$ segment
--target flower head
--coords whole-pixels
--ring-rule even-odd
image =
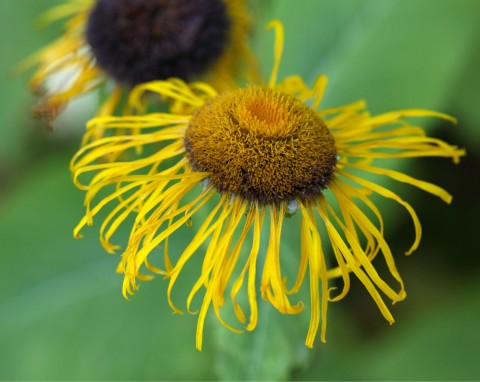
[[[137,116],[103,117],[90,121],[88,129],[124,130],[124,134],[105,137],[82,147],[71,162],[75,183],[86,192],[87,213],[75,230],[75,235],[108,205],[115,205],[102,223],[100,235],[102,244],[109,253],[120,249],[110,241],[117,228],[130,216],[134,218],[129,239],[117,270],[124,274],[123,293],[127,297],[139,288],[138,280],[148,280],[158,273],[168,278],[168,301],[174,312],[180,312],[173,302],[171,292],[185,265],[194,255],[203,256],[203,265],[187,299],[187,310],[191,312],[192,301],[200,291],[204,292],[198,319],[197,348],[201,349],[204,321],[210,306],[224,325],[235,331],[241,329],[223,319],[221,311],[229,293],[236,317],[246,330],[254,330],[258,319],[258,294],[283,314],[299,314],[305,307],[296,297],[308,273],[310,296],[310,322],[305,344],[312,348],[319,329],[321,341],[325,341],[328,302],[340,300],[348,293],[352,273],[359,278],[387,321],[395,322],[383,298],[396,302],[403,300],[406,294],[390,248],[384,237],[382,214],[370,198],[373,193],[392,200],[405,207],[413,221],[416,236],[407,254],[418,248],[421,235],[419,219],[411,205],[392,191],[368,179],[363,175],[376,174],[414,186],[450,202],[452,197],[440,187],[394,170],[378,167],[373,161],[378,158],[447,157],[457,163],[464,151],[435,138],[427,137],[423,129],[408,123],[408,117],[436,117],[451,121],[455,120],[445,114],[424,110],[405,110],[370,116],[363,101],[336,108],[319,109],[327,81],[322,75],[310,89],[297,75],[276,83],[282,47],[282,26],[277,22],[271,22],[277,33],[274,67],[268,86],[253,85],[219,93],[206,84],[162,81],[141,85],[132,90],[130,102],[139,111],[143,111],[142,96],[146,91],[172,97],[190,106],[195,111],[188,115],[154,113]],[[168,244],[182,226],[200,219],[193,239],[186,243],[183,252],[171,254]],[[280,241],[286,225],[299,233],[301,244],[297,252],[287,252]],[[297,257],[298,269],[293,280],[288,279],[282,267],[285,257]],[[390,285],[374,266],[375,257],[382,257],[395,285]],[[341,278],[344,287],[338,291],[329,283],[332,278]],[[300,224],[291,226],[285,217],[296,213]],[[87,172],[94,176],[84,185],[79,178]],[[163,265],[151,258],[160,254],[162,248]],[[246,303],[240,302],[239,293],[247,295]]]
[[[334,141],[326,125],[316,113],[300,100],[287,94],[278,92],[272,89],[258,86],[251,86],[247,88],[232,90],[212,98],[192,116],[185,134],[185,146],[189,163],[195,171],[210,172],[209,180],[219,192],[229,192],[249,201],[256,201],[267,204],[283,202],[298,198],[309,198],[319,195],[331,180],[336,162],[336,151]]]
[[[38,67],[31,81],[32,89],[44,95],[36,113],[52,120],[69,101],[97,87],[106,80],[112,80],[117,86],[100,114],[111,115],[119,99],[119,90],[121,86],[131,87],[144,82],[167,79],[173,77],[189,80],[201,77],[218,87],[228,88],[235,85],[236,76],[241,74],[249,78],[255,78],[254,61],[246,43],[250,27],[250,22],[243,0],[65,0],[64,4],[53,9],[44,16],[46,23],[69,16],[63,35],[57,40],[37,53],[25,62],[25,67],[34,66]],[[47,90],[50,80],[56,75],[62,78],[60,86]]]

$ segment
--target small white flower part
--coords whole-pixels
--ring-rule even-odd
[[[299,205],[296,199],[293,199],[288,203],[287,208],[287,214],[292,215],[296,213],[299,208]]]
[[[200,182],[201,187],[202,186],[204,192],[209,186],[210,184],[210,180],[208,177],[204,179]]]

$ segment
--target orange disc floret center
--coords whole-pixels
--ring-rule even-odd
[[[266,137],[279,137],[283,134],[287,133],[285,123],[288,117],[288,112],[284,110],[283,105],[278,103],[278,100],[266,98],[261,96],[257,96],[250,99],[246,99],[245,102],[240,105],[237,110],[241,119],[244,123],[244,127],[248,130],[259,135]]]
[[[210,172],[210,180],[220,192],[228,192],[250,200],[269,204],[292,200],[298,198],[307,199],[318,195],[327,187],[332,178],[336,163],[336,150],[334,140],[325,124],[312,109],[298,99],[271,89],[257,86],[251,86],[247,88],[229,91],[214,98],[201,107],[192,117],[185,135],[185,145],[188,159],[194,170]]]

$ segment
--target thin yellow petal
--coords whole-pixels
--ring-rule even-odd
[[[359,279],[366,288],[376,303],[385,319],[392,324],[394,319],[374,285],[367,275],[357,266],[350,250],[330,220],[326,211],[328,204],[323,198],[320,201],[320,207],[318,210],[325,224],[332,246],[336,247],[346,260],[347,263],[351,268],[353,272]]]
[[[366,171],[372,173],[383,175],[387,176],[399,182],[406,183],[421,189],[440,198],[445,202],[449,204],[451,203],[452,197],[447,191],[442,188],[431,183],[414,178],[400,172],[392,170],[369,166],[365,166],[350,164],[346,164],[347,167],[355,168]]]
[[[271,20],[267,25],[267,29],[274,29],[275,33],[274,54],[274,62],[268,85],[270,88],[274,88],[276,84],[277,80],[280,63],[281,61],[284,42],[284,32],[283,25],[280,21],[276,20]]]
[[[409,203],[406,202],[397,195],[391,191],[385,188],[374,183],[358,177],[351,174],[342,170],[337,171],[342,175],[348,178],[362,186],[368,188],[382,196],[386,198],[391,199],[395,201],[401,205],[407,210],[411,217],[414,225],[415,233],[415,238],[414,242],[410,248],[406,253],[408,255],[412,253],[416,249],[417,249],[421,239],[422,231],[420,222],[416,213]]]

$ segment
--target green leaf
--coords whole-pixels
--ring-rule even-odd
[[[166,301],[166,282],[161,279],[142,284],[141,290],[128,302],[121,295],[122,277],[114,273],[119,256],[110,256],[100,247],[97,236],[99,221],[91,228],[85,229],[85,238],[76,241],[72,236],[73,227],[83,214],[82,193],[73,187],[68,170],[69,155],[58,154],[31,167],[27,177],[7,194],[8,204],[3,201],[0,222],[1,261],[0,276],[2,293],[0,297],[0,379],[5,380],[159,380],[166,379],[202,380],[213,378],[211,352],[199,352],[194,349],[196,317],[173,315]],[[128,226],[120,230],[119,239],[128,237]],[[171,252],[178,251],[178,242],[171,245]],[[186,269],[185,278],[192,277]]]
[[[298,316],[283,316],[267,301],[259,300],[259,321],[255,331],[236,334],[223,327],[216,321],[215,336],[216,358],[215,369],[221,380],[257,381],[262,380],[289,380],[292,370],[306,367],[312,354],[304,344],[305,334],[298,329],[306,326],[304,320],[309,315],[305,312]]]
[[[373,111],[377,113],[402,108],[425,108],[442,109],[449,98],[452,86],[469,58],[469,53],[477,35],[477,15],[480,10],[480,3],[475,0],[456,1],[450,0],[425,0],[421,1],[377,0],[364,1],[346,0],[341,2],[330,0],[306,0],[293,6],[290,2],[278,1],[259,23],[276,17],[285,24],[285,44],[281,67],[280,79],[288,75],[299,74],[311,82],[318,74],[326,74],[331,79],[326,98],[328,105],[339,105],[365,98]],[[257,28],[257,48],[267,76],[271,68],[273,46],[271,33]]]
[[[43,46],[48,41],[54,37],[58,29],[54,28],[40,31],[34,27],[35,18],[41,13],[58,2],[50,0],[38,0],[34,1],[22,1],[16,2],[0,1],[0,35],[5,37],[0,40],[0,50],[3,54],[0,63],[0,79],[1,83],[0,104],[0,113],[3,127],[0,131],[0,160],[6,165],[18,163],[27,155],[25,142],[32,126],[38,129],[42,128],[34,124],[30,111],[34,104],[34,98],[29,89],[28,82],[30,72],[16,73],[15,70],[21,62]]]
[[[469,156],[475,156],[478,158],[480,155],[478,148],[480,144],[480,114],[479,110],[480,100],[480,76],[479,72],[480,64],[480,50],[477,48],[480,44],[480,29],[477,25],[477,31],[469,42],[465,44],[472,48],[466,54],[466,62],[461,68],[460,72],[455,78],[456,82],[451,89],[449,101],[452,112],[458,116],[459,124],[454,130],[454,135],[462,145],[465,145]]]
[[[442,306],[433,306],[421,312],[419,316],[398,326],[395,338],[389,336],[381,340],[365,353],[365,362],[369,362],[370,366],[366,375],[366,379],[379,380],[391,379],[400,380],[477,380],[480,375],[480,366],[478,362],[478,355],[480,339],[480,333],[478,329],[478,321],[480,317],[480,305],[478,298],[480,291],[480,284],[476,282],[472,283],[464,279],[465,284],[442,302]]]
[[[335,312],[336,317],[329,343],[320,346],[309,370],[295,373],[294,380],[397,380],[401,381],[418,380],[477,380],[480,373],[480,366],[476,360],[479,349],[480,335],[477,328],[480,315],[480,305],[478,301],[480,286],[476,276],[470,277],[459,277],[427,262],[416,270],[410,266],[409,298],[397,308],[397,322],[390,327],[386,324],[375,327],[376,317],[372,316],[362,305],[363,297],[358,302],[344,301],[340,311]],[[361,315],[366,315],[367,325],[362,332],[355,323]],[[345,310],[350,302],[350,314]],[[362,310],[355,311],[355,305]]]

